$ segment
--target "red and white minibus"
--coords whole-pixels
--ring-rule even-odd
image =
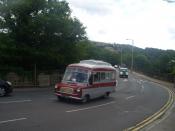
[[[105,96],[106,97],[110,95],[110,93],[114,92],[117,85],[116,74],[116,69],[110,64],[109,63],[97,60],[83,60],[76,64],[71,64],[67,66],[65,73],[61,82],[56,84],[55,87],[55,93],[59,100],[63,98],[69,98],[73,99],[80,100],[83,102],[87,102],[90,99],[96,98],[101,96]]]

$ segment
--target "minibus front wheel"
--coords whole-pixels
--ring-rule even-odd
[[[85,95],[83,99],[82,98],[82,103],[85,103],[89,101],[90,100],[90,96],[89,95]]]
[[[58,101],[63,101],[64,98],[60,96],[57,96]]]

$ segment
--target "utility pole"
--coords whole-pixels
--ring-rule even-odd
[[[122,65],[122,46],[120,46],[121,52],[121,67]]]
[[[132,44],[132,52],[131,56],[132,54],[131,58],[132,56],[131,61],[131,73],[133,70],[133,64],[134,66],[133,56],[134,48],[133,50],[134,46],[134,40],[132,39],[125,39],[127,40],[131,40]]]
[[[175,89],[175,60],[173,58],[171,61],[170,60],[168,64],[171,66],[172,70],[173,81],[174,85],[173,85]]]
[[[131,71],[133,71],[133,63],[134,65],[133,60],[133,50],[134,46],[133,48],[134,44],[134,40],[132,40],[132,60],[131,67]]]
[[[37,68],[36,70],[36,64],[34,64],[34,86],[37,87],[37,70],[36,72]]]

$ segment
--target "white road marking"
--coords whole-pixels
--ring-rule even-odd
[[[0,104],[4,104],[17,103],[30,102],[33,100],[18,100],[16,101],[8,101],[0,102]]]
[[[137,80],[137,83],[141,84],[146,82],[148,81],[144,80],[140,79],[141,80]]]
[[[143,81],[144,83],[149,81],[146,80]]]
[[[141,84],[141,81],[139,80],[136,81],[138,82],[136,83]]]
[[[142,94],[144,90],[144,86],[142,84],[141,89]]]
[[[26,120],[28,118],[18,118],[16,119],[7,120],[3,121],[0,121],[0,124],[8,123],[9,122],[13,122],[17,121]]]
[[[55,100],[57,98],[55,97],[53,97],[48,99],[52,100]]]
[[[122,80],[125,81],[125,82],[129,80],[127,79]]]
[[[68,113],[80,111],[92,109],[104,106],[111,104],[114,104],[116,102],[114,101],[111,102],[99,105],[88,107],[86,108],[82,108],[73,110],[65,111]]]
[[[132,81],[135,81],[135,79],[133,78],[129,79]]]
[[[126,100],[136,97],[134,96],[130,96],[126,98]]]

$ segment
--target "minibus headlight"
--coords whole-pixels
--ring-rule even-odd
[[[120,72],[121,76],[123,73],[124,72]]]
[[[8,85],[12,86],[12,83],[8,81],[5,81],[9,84]]]
[[[79,88],[75,90],[77,91],[75,92],[81,92],[81,89]]]

